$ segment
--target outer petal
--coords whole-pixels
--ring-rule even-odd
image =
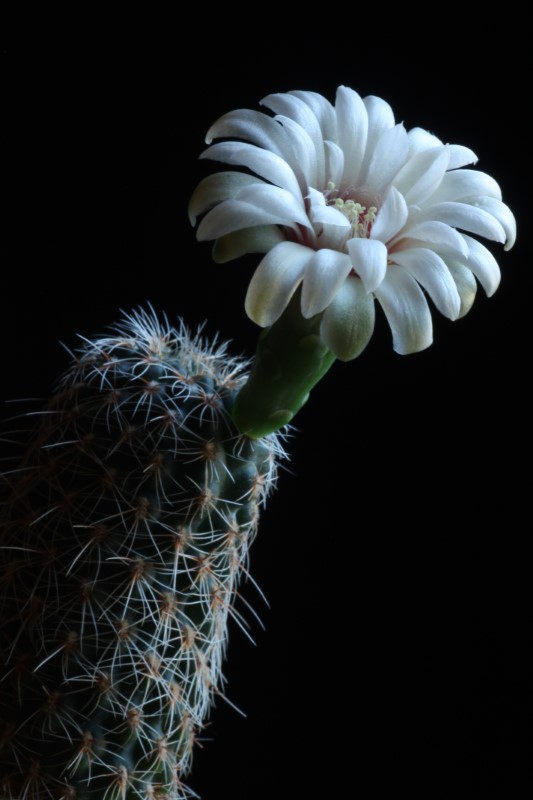
[[[260,111],[245,109],[240,109],[226,114],[219,118],[211,127],[206,136],[206,143],[210,145],[214,138],[234,138],[246,140],[256,145],[286,158],[288,153],[286,135],[282,127],[275,122],[271,117]]]
[[[447,260],[447,266],[456,284],[461,302],[460,312],[457,318],[461,318],[467,314],[474,302],[477,290],[477,284],[473,274],[465,265],[454,260]]]
[[[375,308],[373,296],[365,291],[361,281],[355,276],[349,275],[336,293],[332,301],[324,312],[321,324],[321,336],[325,343],[337,358],[345,361],[356,358],[364,349],[368,343],[374,330]]]
[[[403,195],[392,185],[389,190],[373,224],[371,233],[372,239],[376,239],[382,242],[387,242],[391,239],[403,228],[407,221],[408,217],[408,209]]]
[[[337,123],[335,110],[331,103],[323,96],[316,92],[295,90],[288,93],[293,95],[304,101],[310,108],[317,119],[319,123],[323,139],[326,140],[336,141],[337,133]]]
[[[291,242],[282,242],[269,251],[257,268],[249,285],[245,303],[245,310],[249,317],[257,324],[265,327],[274,323],[283,312],[300,282],[311,259],[314,255],[314,251],[302,245]]]
[[[269,224],[279,224],[291,227],[297,232],[297,224],[311,228],[307,215],[293,196],[288,192],[275,186],[264,184],[258,184],[251,187],[246,187],[234,198],[221,203],[208,212],[202,220],[197,230],[197,237],[199,241],[214,239],[231,232],[253,226]]]
[[[420,204],[432,195],[441,182],[448,166],[450,155],[448,146],[437,146],[414,154],[404,165],[394,180],[394,185],[404,196],[408,204]]]
[[[343,253],[328,249],[324,249],[314,252],[307,266],[303,282],[301,303],[303,316],[309,318],[323,311],[329,304],[342,284],[350,273],[352,266],[349,256]]]
[[[309,134],[297,123],[289,117],[281,116],[275,117],[283,126],[287,134],[293,154],[293,163],[298,164],[298,171],[302,174],[304,181],[301,185],[302,190],[305,195],[308,187],[317,184],[317,164],[315,146]]]
[[[393,128],[395,123],[394,116],[391,106],[387,102],[376,96],[367,96],[363,100],[368,116],[368,132],[366,149],[361,169],[361,173],[365,172],[372,158],[377,141],[386,130]]]
[[[409,130],[408,134],[409,156],[412,157],[415,153],[423,151],[427,149],[434,148],[444,143],[434,135],[419,127],[416,127]]]
[[[429,294],[439,311],[451,320],[457,319],[461,309],[461,301],[457,287],[447,266],[443,259],[433,251],[423,248],[414,248],[395,253],[393,257],[395,262],[406,269]]]
[[[480,282],[488,297],[492,296],[499,286],[501,275],[499,267],[493,255],[485,246],[475,239],[463,233],[463,237],[469,248],[469,255],[468,260],[464,262],[464,265],[473,272]]]
[[[371,160],[366,175],[361,175],[361,180],[368,184],[371,193],[379,195],[387,189],[408,158],[408,145],[407,134],[402,123],[392,128],[383,132],[378,140]]]
[[[348,248],[350,259],[354,269],[362,280],[365,290],[369,293],[374,291],[381,283],[385,276],[387,269],[387,248],[383,243],[374,239],[358,238],[354,238],[348,241]]]
[[[482,209],[490,214],[500,223],[504,230],[506,235],[506,243],[503,249],[507,251],[512,248],[516,240],[516,219],[508,206],[496,198],[484,196],[478,197],[465,198],[463,202],[467,203],[476,207]]]
[[[217,239],[213,247],[213,258],[216,263],[225,263],[247,253],[266,253],[279,243],[286,240],[281,229],[276,225],[265,225],[248,228],[228,234]]]
[[[452,254],[468,258],[468,248],[462,235],[452,227],[442,222],[429,220],[424,222],[408,225],[395,241],[389,242],[389,249],[394,251],[429,245],[434,250],[442,254]]]
[[[431,198],[432,203],[448,201],[456,201],[467,197],[484,195],[501,200],[502,198],[501,190],[498,184],[492,177],[485,173],[472,169],[456,169],[445,174],[440,185]]]
[[[239,142],[225,142],[212,145],[200,155],[201,159],[211,159],[234,165],[246,167],[271,183],[287,190],[297,198],[301,197],[300,185],[293,170],[285,160],[276,154],[251,144]]]
[[[433,339],[431,314],[426,300],[422,291],[415,280],[400,265],[394,265],[388,270],[385,278],[375,293],[385,313],[393,334],[393,346],[395,351],[401,354],[407,354],[420,351],[431,345]]]
[[[449,145],[450,151],[450,158],[449,169],[454,170],[468,165],[477,163],[478,159],[477,155],[469,148],[461,145]]]
[[[242,187],[258,183],[262,181],[254,176],[239,172],[221,172],[206,176],[196,187],[190,200],[188,209],[189,219],[193,226],[196,222],[197,217],[204,213],[219,203],[235,196]]]
[[[301,126],[308,133],[312,140],[315,148],[317,171],[317,180],[320,186],[324,185],[324,173],[325,161],[323,139],[319,122],[312,110],[303,100],[293,94],[283,93],[269,95],[262,100],[261,104],[266,106],[272,110],[277,114],[289,117]]]
[[[357,182],[366,147],[368,127],[368,115],[363,101],[357,92],[344,86],[340,86],[337,91],[335,106],[337,121],[337,142],[344,154],[344,173],[341,185],[342,190],[354,186]]]
[[[506,233],[499,221],[491,214],[478,207],[458,202],[444,202],[425,207],[417,217],[417,221],[432,220],[437,220],[463,230],[483,236],[488,239],[504,243],[506,239]]]

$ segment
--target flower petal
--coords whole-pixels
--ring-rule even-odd
[[[247,168],[275,185],[287,190],[296,197],[301,197],[301,191],[300,186],[293,170],[285,160],[276,154],[251,144],[240,142],[223,142],[212,145],[200,155],[201,159],[210,159]]]
[[[337,142],[344,154],[344,173],[340,188],[344,190],[356,185],[366,146],[368,126],[368,115],[362,99],[357,92],[345,86],[341,86],[337,89],[335,107],[337,122]]]
[[[326,164],[326,188],[329,181],[331,181],[336,187],[340,186],[344,169],[344,153],[338,145],[330,141],[324,141],[325,148]]]
[[[322,249],[313,253],[312,257],[307,266],[303,281],[301,302],[302,306],[302,313],[305,318],[309,318],[323,311],[331,302],[337,291],[350,273],[352,266],[349,256],[344,253],[328,249]]]
[[[408,158],[408,145],[407,134],[404,127],[401,123],[383,132],[377,141],[373,155],[368,167],[366,175],[361,174],[361,180],[368,184],[371,193],[378,195],[386,190]]]
[[[420,351],[431,345],[433,339],[431,314],[426,300],[422,291],[415,280],[400,265],[394,265],[387,272],[386,276],[375,293],[384,311],[393,334],[393,346],[395,351],[401,354],[407,354]]]
[[[296,232],[298,224],[308,227],[312,234],[312,229],[307,215],[293,195],[281,188],[266,184],[257,184],[241,189],[237,196],[216,206],[205,215],[197,230],[197,240],[202,241],[217,238],[228,233],[248,227],[260,225],[279,224],[292,227]]]
[[[485,173],[472,169],[456,169],[445,174],[441,183],[431,199],[432,203],[447,201],[456,201],[467,197],[484,195],[502,200],[501,190],[498,184],[492,177]]]
[[[393,186],[391,186],[377,214],[376,219],[372,225],[371,235],[372,239],[376,239],[382,242],[387,242],[395,236],[404,226],[408,218],[408,209],[403,195]]]
[[[373,292],[381,283],[387,271],[387,247],[381,242],[374,239],[356,238],[352,238],[347,243],[350,259],[354,269],[362,281],[367,293]]]
[[[365,291],[361,281],[355,276],[349,275],[337,291],[331,302],[324,312],[320,328],[321,338],[336,357],[344,361],[356,358],[364,349],[368,343],[374,330],[375,310],[375,305],[373,296]]]
[[[409,130],[408,134],[409,156],[411,157],[416,153],[439,146],[442,146],[442,141],[438,137],[419,127],[416,127]]]
[[[470,164],[474,164],[478,162],[478,157],[470,148],[460,145],[449,145],[450,151],[450,158],[449,169],[454,170]]]
[[[404,196],[408,204],[420,204],[430,197],[441,183],[449,163],[449,148],[445,146],[439,146],[416,153],[408,160],[394,179],[394,185]]]
[[[286,132],[293,154],[293,163],[298,164],[298,172],[302,174],[304,181],[300,185],[304,195],[308,187],[317,184],[317,175],[316,168],[317,164],[314,144],[308,133],[296,122],[289,117],[278,115],[276,118],[283,127]]]
[[[482,244],[477,240],[463,233],[463,237],[469,248],[469,255],[468,260],[463,263],[478,279],[489,297],[493,295],[499,286],[501,275],[499,267],[492,253]]]
[[[509,207],[499,200],[493,197],[482,196],[464,198],[463,202],[482,209],[492,215],[501,225],[505,231],[506,239],[504,250],[508,251],[512,248],[516,240],[516,221],[514,216]]]
[[[504,243],[506,239],[506,234],[500,222],[491,214],[478,207],[464,203],[448,201],[425,207],[417,217],[417,221],[432,220],[440,221],[457,228],[483,236],[488,239]]]
[[[314,252],[308,248],[296,243],[286,241],[278,244],[266,254],[256,270],[249,285],[245,302],[245,310],[249,317],[257,324],[263,327],[273,324],[283,312],[301,281]]]
[[[442,254],[451,254],[468,257],[468,247],[460,233],[450,226],[442,222],[431,220],[414,224],[405,228],[396,241],[389,242],[389,249],[394,251],[427,245],[431,245],[431,249]]]
[[[300,125],[310,136],[314,144],[316,157],[316,170],[318,185],[324,185],[325,177],[325,159],[323,139],[319,123],[311,108],[301,99],[293,94],[283,93],[269,95],[261,100],[261,105],[265,105],[277,114],[289,117]]]
[[[462,318],[468,313],[474,302],[477,290],[477,284],[473,273],[465,265],[454,260],[448,260],[447,263],[448,268],[455,282],[461,301],[461,305],[458,318]]]
[[[383,132],[394,127],[395,122],[393,112],[391,106],[385,101],[378,97],[370,95],[362,99],[368,115],[368,129],[366,149],[361,168],[361,173],[366,173],[367,168],[372,158],[376,144]]]
[[[264,225],[247,228],[230,233],[216,239],[213,247],[212,258],[217,263],[225,263],[247,253],[266,253],[280,242],[285,241],[285,237],[281,229],[276,225]]]
[[[350,228],[350,223],[345,215],[334,206],[327,204],[323,193],[311,188],[309,190],[310,208],[309,215],[313,224],[331,224],[346,230]]]
[[[246,140],[253,144],[270,151],[284,158],[289,154],[286,139],[286,135],[282,127],[266,114],[257,110],[241,109],[226,114],[219,118],[211,127],[206,136],[206,143],[211,144],[214,138],[234,138]]]
[[[454,280],[444,260],[438,255],[432,251],[424,248],[415,248],[395,253],[393,257],[395,263],[403,267],[428,293],[439,311],[445,316],[452,320],[458,319],[461,308],[461,300]]]
[[[242,187],[260,182],[260,178],[239,172],[221,172],[206,176],[196,187],[190,200],[188,210],[189,219],[192,225],[196,224],[197,217],[204,213],[219,203],[234,196]]]
[[[335,110],[331,103],[323,96],[316,92],[295,90],[288,93],[293,95],[304,101],[310,108],[317,119],[319,123],[323,139],[326,140],[336,141],[337,135],[337,123]]]

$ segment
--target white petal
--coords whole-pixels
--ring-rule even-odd
[[[385,278],[375,293],[384,311],[393,334],[393,346],[395,351],[401,354],[407,354],[420,351],[431,345],[433,339],[432,330],[432,320],[428,305],[423,293],[417,283],[402,267],[395,265],[388,270]]]
[[[434,135],[419,127],[416,127],[409,130],[408,135],[409,153],[410,157],[417,153],[443,144],[441,140]]]
[[[424,248],[415,248],[395,253],[393,257],[395,263],[403,266],[428,293],[440,312],[450,319],[454,320],[458,318],[461,307],[461,300],[454,280],[444,260],[438,255],[432,251]]]
[[[347,244],[350,257],[353,267],[363,282],[365,289],[368,293],[373,292],[381,283],[387,271],[387,247],[381,242],[374,239],[356,238],[352,238]]]
[[[487,248],[475,239],[465,234],[462,234],[469,248],[469,255],[468,260],[463,263],[478,279],[489,297],[493,295],[499,286],[501,275],[499,267],[494,257]]]
[[[337,133],[337,124],[335,110],[331,103],[322,95],[318,93],[309,91],[295,91],[288,92],[305,102],[309,106],[319,122],[323,140],[327,140],[336,141]]]
[[[471,271],[463,264],[453,260],[448,260],[447,265],[454,280],[461,300],[461,306],[458,318],[462,318],[468,313],[474,302],[477,290],[477,283]]]
[[[468,257],[468,248],[461,234],[449,225],[438,221],[429,220],[424,222],[408,225],[400,235],[397,240],[389,243],[389,250],[406,249],[412,247],[425,245],[442,254],[451,254]]]
[[[347,189],[356,185],[358,181],[360,168],[362,163],[366,147],[368,126],[368,115],[363,101],[357,92],[345,86],[341,86],[337,89],[335,107],[337,122],[337,142],[344,154],[344,173],[340,188]]]
[[[197,185],[189,202],[188,213],[191,224],[195,225],[197,217],[204,213],[219,203],[234,196],[244,186],[262,182],[257,177],[240,172],[221,172],[207,176]]]
[[[287,148],[286,135],[282,127],[269,116],[263,112],[246,109],[242,109],[226,113],[212,125],[206,136],[206,141],[209,145],[216,138],[234,138],[243,139],[286,158],[287,154]]]
[[[414,154],[402,168],[394,180],[394,186],[402,192],[408,204],[420,204],[430,197],[441,183],[449,163],[449,149],[445,146],[438,146]]]
[[[344,169],[344,156],[343,152],[339,146],[333,142],[329,141],[324,142],[325,147],[326,165],[326,186],[329,181],[332,181],[336,187],[340,186]]]
[[[249,285],[245,303],[245,310],[249,317],[257,324],[265,327],[274,323],[283,312],[302,279],[307,266],[315,252],[308,247],[292,242],[282,242],[269,251],[258,266]]]
[[[296,164],[304,179],[304,184],[300,186],[305,194],[308,187],[317,184],[317,165],[315,148],[312,140],[308,133],[297,123],[288,117],[280,116],[275,117],[282,125],[287,134],[293,154],[293,158],[291,162]]]
[[[376,219],[372,226],[371,237],[383,242],[387,242],[399,232],[404,226],[408,218],[408,209],[403,196],[393,185],[387,193],[386,197],[377,214]]]
[[[213,258],[216,263],[225,263],[247,253],[266,253],[276,245],[286,239],[282,231],[277,225],[265,225],[247,228],[226,235],[216,239],[213,249]]]
[[[322,132],[318,120],[310,107],[301,99],[293,94],[283,93],[269,95],[262,100],[261,104],[266,106],[277,114],[289,117],[299,124],[308,133],[312,140],[315,148],[317,176],[318,185],[324,185],[325,177],[324,175],[325,159]]]
[[[452,170],[463,167],[467,165],[477,163],[478,158],[474,152],[467,147],[460,145],[449,145],[450,151],[450,158],[449,169]]]
[[[502,200],[501,190],[498,184],[492,177],[485,173],[472,169],[458,169],[446,172],[440,185],[431,199],[433,203],[447,201],[456,201],[471,196],[476,196],[484,195]]]
[[[324,312],[320,328],[321,338],[336,357],[344,361],[354,359],[363,351],[371,337],[374,329],[375,305],[373,296],[366,293],[361,281],[355,276],[349,275],[336,293],[333,299]]]
[[[349,256],[343,253],[328,249],[322,249],[312,253],[312,257],[307,266],[302,287],[302,313],[304,317],[309,318],[323,311],[329,304],[337,291],[349,274],[352,267]]]
[[[292,194],[278,187],[266,184],[257,184],[252,186],[241,189],[237,196],[221,203],[208,212],[201,222],[197,230],[197,237],[199,241],[214,239],[237,230],[258,225],[279,224],[288,226],[296,230],[298,224],[303,225],[313,231],[307,216]]]
[[[346,216],[333,205],[327,205],[324,194],[310,187],[309,191],[310,207],[309,216],[314,225],[319,224],[325,224],[334,225],[342,228],[346,230],[350,228],[350,224]]]
[[[516,241],[516,219],[508,206],[496,198],[484,196],[478,196],[476,197],[464,198],[463,202],[482,209],[492,215],[501,225],[505,231],[506,239],[504,250],[509,251]]]
[[[290,192],[296,197],[301,197],[301,189],[294,172],[287,162],[276,154],[251,144],[239,142],[224,142],[212,145],[200,155],[201,160],[206,158],[226,163],[246,167],[261,177],[274,184]]]
[[[387,102],[376,96],[367,96],[363,100],[368,116],[368,129],[366,149],[361,169],[361,173],[365,173],[373,155],[376,144],[383,132],[393,127],[395,123],[394,116],[391,106]]]
[[[368,184],[371,193],[380,194],[386,190],[404,164],[408,156],[408,145],[407,134],[403,124],[399,124],[382,133],[378,140],[366,175],[361,175],[361,180]]]
[[[491,214],[480,208],[464,203],[448,201],[425,207],[417,217],[417,221],[432,220],[440,221],[457,228],[483,236],[488,239],[504,243],[506,239],[505,231],[499,221]]]

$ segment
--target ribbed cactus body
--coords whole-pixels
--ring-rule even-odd
[[[0,641],[2,656],[0,680],[0,798],[12,800],[133,800],[177,800],[193,795],[182,782],[189,769],[193,744],[222,685],[221,665],[227,636],[227,623],[239,579],[246,573],[247,552],[257,526],[259,509],[275,480],[280,443],[273,435],[254,442],[237,434],[229,415],[244,364],[218,349],[160,323],[150,315],[138,313],[126,318],[108,337],[85,342],[47,408],[38,415],[23,461],[4,476],[8,490],[0,524]]]

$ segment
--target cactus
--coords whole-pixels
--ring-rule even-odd
[[[29,427],[24,459],[4,477],[6,496],[0,522],[0,641],[2,660],[0,679],[0,799],[5,800],[179,800],[196,795],[185,784],[194,742],[224,684],[221,665],[227,640],[228,615],[241,619],[233,604],[239,579],[247,575],[248,550],[257,528],[259,510],[276,481],[277,462],[283,457],[282,436],[272,435],[253,441],[238,433],[229,415],[236,393],[244,379],[245,361],[228,356],[224,345],[207,345],[199,333],[192,339],[183,325],[177,331],[148,312],[138,311],[124,318],[107,337],[83,342],[48,406]]]

